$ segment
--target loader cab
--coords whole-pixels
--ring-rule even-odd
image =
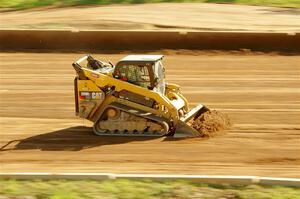
[[[163,65],[161,61],[163,57],[162,55],[130,55],[125,57],[117,63],[114,69],[113,76],[118,79],[146,88],[150,90],[153,90],[163,94],[165,93],[165,78],[164,69]]]

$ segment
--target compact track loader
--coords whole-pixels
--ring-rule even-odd
[[[82,118],[88,119],[94,123],[94,134],[101,135],[144,136],[160,136],[169,135],[181,137],[196,137],[202,135],[191,124],[189,121],[193,121],[209,109],[201,104],[190,110],[187,100],[182,94],[178,85],[165,82],[165,69],[162,63],[163,55],[130,55],[125,57],[115,65],[94,59],[91,55],[87,55],[72,64],[77,74],[74,82],[76,115]]]

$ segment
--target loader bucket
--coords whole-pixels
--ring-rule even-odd
[[[177,126],[176,131],[174,135],[174,137],[197,137],[201,136],[201,132],[199,132],[190,125],[187,123],[191,120],[194,120],[200,116],[202,114],[210,110],[202,104],[200,104],[188,112],[185,116],[181,118]]]

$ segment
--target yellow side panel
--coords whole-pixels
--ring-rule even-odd
[[[101,90],[93,81],[89,80],[79,80],[77,81],[78,87],[78,91],[101,91]]]
[[[77,80],[77,85],[78,91],[77,89],[78,103],[79,117],[83,118],[90,119],[100,105],[101,105],[105,98],[105,94],[93,81],[89,80]]]

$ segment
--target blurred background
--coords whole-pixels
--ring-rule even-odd
[[[25,1],[21,0],[0,0],[1,20],[0,28],[39,29],[64,29],[87,30],[175,30],[202,31],[271,31],[292,32],[299,31],[299,9],[294,9],[300,7],[299,0],[212,0],[186,1],[168,0],[164,1],[156,0],[109,1],[83,0],[29,0]]]
[[[299,8],[299,0],[1,0],[1,7],[3,8],[22,9],[38,7],[43,6],[55,6],[60,7],[65,6],[88,5],[97,5],[120,4],[131,4],[154,3],[162,3],[166,2],[169,3],[173,2],[174,3],[185,3],[189,2],[200,3],[216,3],[239,4],[253,5],[262,6],[269,6],[286,7],[290,7]]]

